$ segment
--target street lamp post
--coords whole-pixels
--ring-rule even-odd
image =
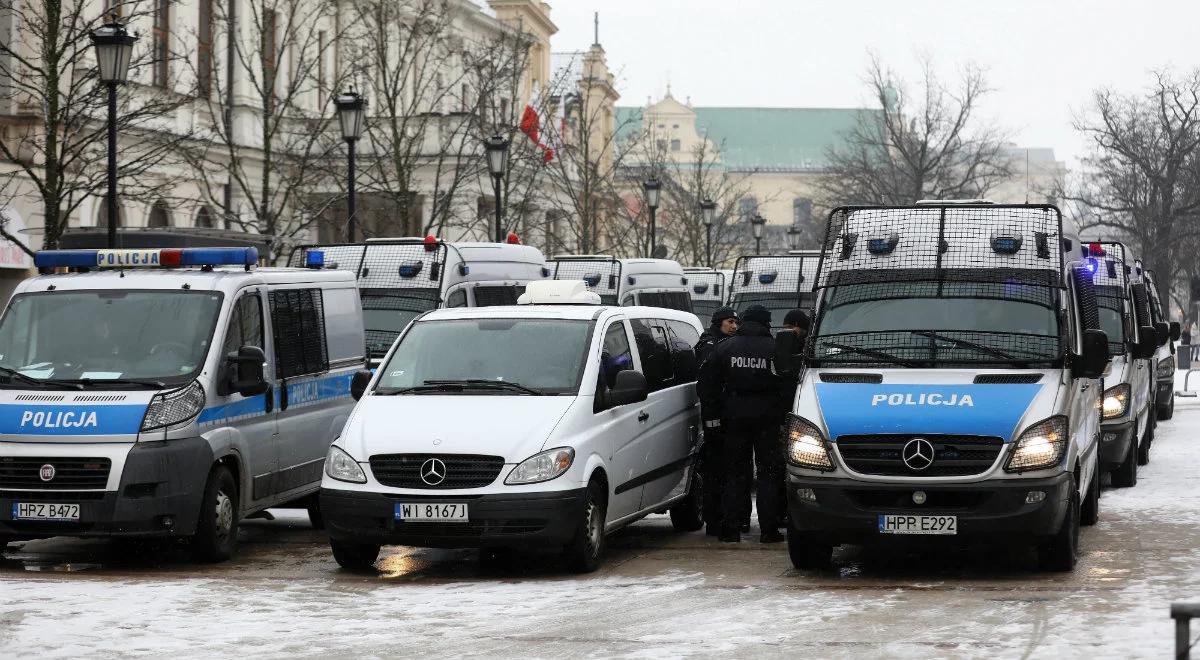
[[[794,251],[799,249],[800,238],[802,231],[794,224],[786,231],[789,250]]]
[[[126,82],[134,44],[138,38],[128,33],[123,25],[119,24],[114,16],[111,21],[92,31],[91,37],[96,53],[100,82],[107,84],[108,136],[107,171],[108,183],[107,208],[108,222],[108,249],[116,248],[118,215],[117,184],[116,130],[117,116],[117,86]]]
[[[761,240],[763,235],[764,227],[766,223],[766,219],[760,215],[756,213],[750,220],[752,228],[752,233],[755,240],[755,254],[759,254],[761,250]]]
[[[349,242],[354,242],[356,233],[356,160],[356,143],[361,136],[367,103],[366,98],[352,89],[333,99],[338,114],[342,135],[348,147],[348,213],[347,238]]]
[[[488,167],[493,180],[496,222],[495,231],[495,242],[504,243],[505,235],[502,214],[502,181],[507,171],[510,142],[498,133],[485,141],[486,152]]]
[[[711,199],[705,198],[700,204],[703,222],[705,226],[706,240],[706,263],[711,269],[713,266],[713,260],[711,246],[711,234],[713,225],[715,221],[715,213],[716,205]]]
[[[649,257],[654,258],[656,251],[656,210],[659,204],[661,188],[661,184],[657,178],[651,177],[645,181],[643,185],[647,204],[649,212]]]

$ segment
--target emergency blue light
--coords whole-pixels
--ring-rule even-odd
[[[413,261],[400,264],[398,267],[398,273],[400,277],[407,278],[412,278],[421,272],[423,265],[422,261]]]
[[[1020,250],[1022,243],[1021,237],[1008,235],[994,235],[992,238],[992,247],[995,252],[999,254],[1011,255],[1016,253]]]
[[[599,283],[601,278],[601,274],[596,273],[584,275],[583,280],[588,287],[596,287]]]
[[[777,279],[778,273],[777,271],[768,271],[759,274],[758,279],[759,282],[764,285],[768,285],[772,283]]]
[[[470,272],[469,266],[465,263],[459,262],[458,269],[460,276],[466,277]]]
[[[706,293],[709,287],[707,283],[700,283],[693,285],[693,290],[697,295],[702,295]]]
[[[873,238],[868,240],[868,250],[871,254],[880,255],[890,254],[895,248],[898,243],[898,234],[892,233],[885,237],[879,238]]]
[[[627,276],[627,281],[630,286],[635,285],[637,281],[635,277],[633,276]]]
[[[1096,259],[1092,258],[1085,259],[1085,267],[1089,274],[1093,276],[1095,275],[1098,269],[1098,263]]]
[[[550,277],[551,273],[551,272],[550,268],[544,266],[541,268],[542,276],[545,277]]]
[[[255,266],[258,261],[258,250],[253,247],[233,248],[173,248],[70,250],[39,251],[34,258],[35,266],[40,269],[67,268],[140,268],[206,266]]]
[[[307,268],[320,269],[324,267],[324,252],[319,250],[308,250],[305,254],[305,264]]]

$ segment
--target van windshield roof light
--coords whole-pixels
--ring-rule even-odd
[[[899,237],[897,233],[893,232],[885,236],[872,238],[868,240],[868,250],[871,254],[878,255],[883,255],[890,254],[895,248],[898,243]]]
[[[1020,249],[1022,245],[1022,238],[1013,232],[997,232],[992,235],[991,242],[993,251],[999,254],[1009,255],[1016,254]]]
[[[584,280],[540,280],[529,282],[524,292],[518,297],[517,305],[599,305],[601,301],[600,295],[587,290]]]
[[[156,248],[134,249],[91,249],[39,251],[34,258],[35,266],[40,269],[50,269],[62,267],[73,268],[155,268],[213,266],[237,266],[252,267],[258,263],[258,250],[252,246],[231,248]]]
[[[766,285],[772,284],[778,277],[778,270],[772,270],[759,273],[758,280],[761,284]]]

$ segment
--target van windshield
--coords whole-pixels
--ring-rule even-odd
[[[368,358],[381,359],[391,347],[396,338],[418,314],[438,308],[440,293],[438,288],[393,288],[391,289],[360,289],[367,354]]]
[[[12,299],[0,323],[0,369],[17,371],[27,379],[7,379],[12,386],[28,387],[28,378],[78,381],[88,384],[122,380],[158,381],[166,384],[187,382],[201,369],[209,349],[222,298],[221,293],[177,290],[93,290],[19,294]]]
[[[731,305],[740,316],[752,305],[760,305],[771,311],[772,328],[778,330],[782,328],[784,318],[789,310],[798,309],[810,310],[814,307],[815,294],[811,292],[791,293],[749,293],[737,293],[731,301]]]
[[[1003,363],[1020,366],[1058,361],[1064,352],[1057,311],[1058,290],[1053,287],[994,282],[989,283],[920,281],[876,283],[831,288],[826,291],[810,358],[826,363],[900,364],[910,366],[935,363],[944,366],[950,364]]]
[[[423,321],[415,324],[404,336],[390,360],[383,366],[376,395],[445,393],[477,395],[516,394],[577,394],[580,385],[591,328],[591,321],[555,319],[490,318]]]
[[[1095,287],[1099,318],[1101,328],[1107,335],[1109,342],[1110,356],[1116,356],[1126,353],[1123,307],[1123,290],[1121,286],[1100,285]]]

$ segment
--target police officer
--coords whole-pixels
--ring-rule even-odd
[[[724,479],[720,409],[721,402],[719,396],[706,400],[701,398],[701,411],[704,428],[704,443],[701,450],[700,465],[703,488],[703,507],[707,535],[719,536],[723,516],[721,497]],[[721,307],[712,314],[710,327],[701,335],[695,349],[698,364],[703,365],[719,344],[733,336],[737,332],[739,320],[734,309],[730,307]],[[744,507],[744,518],[749,518],[749,502],[747,496]]]
[[[803,368],[803,353],[809,332],[810,322],[809,315],[802,309],[792,309],[786,313],[783,323],[784,328],[776,335],[774,364],[776,372],[782,381],[779,424],[783,424],[783,413],[791,409]],[[781,502],[786,502],[786,487],[782,475],[776,485]],[[779,527],[786,527],[786,508],[781,505]]]
[[[777,485],[782,478],[783,452],[778,436],[782,379],[774,372],[773,363],[775,352],[774,340],[770,332],[771,314],[762,305],[752,305],[744,311],[738,334],[719,344],[712,355],[701,367],[698,386],[703,400],[720,399],[724,447],[722,453],[726,470],[725,489],[722,494],[723,512],[720,540],[724,542],[740,542],[740,531],[737,521],[742,499],[747,496],[750,486],[747,467],[753,456],[758,472],[757,504],[762,543],[772,543],[784,540],[777,527],[782,506]]]

